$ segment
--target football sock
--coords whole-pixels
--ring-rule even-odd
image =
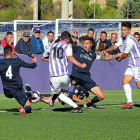
[[[26,106],[22,109],[24,109],[26,113],[31,113],[31,106]]]
[[[54,94],[52,98],[53,103],[59,95],[60,94]]]
[[[73,102],[70,98],[66,96],[62,93],[57,97],[61,100],[61,101],[73,107],[74,108],[78,107],[78,105]]]
[[[132,102],[132,92],[131,88],[129,84],[124,84],[126,85],[123,85],[125,93],[127,100],[127,102]]]
[[[100,99],[96,96],[86,104],[87,106],[88,107],[94,104],[95,103],[99,102],[101,99]]]

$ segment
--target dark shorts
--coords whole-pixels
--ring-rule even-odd
[[[97,82],[95,82],[91,79],[89,75],[83,74],[81,75],[73,74],[70,76],[72,81],[73,79],[76,83],[77,84],[81,85],[82,86],[89,91],[91,91],[92,88],[98,86],[96,83]]]
[[[28,99],[28,97],[26,97],[26,94],[24,90],[25,89],[17,90],[13,91],[15,90],[11,91],[4,89],[4,93],[7,98],[15,98],[20,105],[23,106],[25,105]]]

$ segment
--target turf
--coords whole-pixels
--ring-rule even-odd
[[[139,134],[140,127],[139,123],[140,115],[140,104],[140,97],[139,90],[133,90],[133,100],[136,105],[131,109],[120,109],[120,106],[127,102],[123,91],[104,91],[106,96],[104,100],[96,104],[99,109],[83,109],[83,113],[72,113],[72,110],[70,106],[63,106],[59,103],[55,103],[55,106],[52,108],[43,102],[39,102],[35,104],[32,104],[32,113],[24,115],[20,115],[17,109],[19,106],[15,99],[6,99],[5,95],[0,95],[0,139],[3,140],[62,140],[86,140],[90,139],[101,140],[140,140],[140,132]],[[94,97],[91,93],[90,98]],[[83,104],[78,104],[81,105]]]

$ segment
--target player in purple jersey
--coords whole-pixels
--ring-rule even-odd
[[[128,67],[125,72],[122,82],[124,89],[127,100],[127,103],[122,106],[121,109],[127,109],[131,108],[134,104],[132,100],[132,91],[129,83],[134,77],[138,90],[140,87],[140,50],[137,42],[135,38],[130,34],[131,30],[131,23],[129,22],[123,22],[122,25],[122,36],[120,40],[113,46],[102,52],[102,53],[106,53],[107,52],[112,51],[123,45],[125,46],[124,51],[121,57],[117,59],[119,60],[117,61],[122,61],[120,60],[127,58],[125,57],[129,57],[129,62]]]
[[[68,104],[74,108],[74,112],[81,113],[82,111],[83,110],[69,98],[63,94],[63,93],[67,92],[70,82],[70,80],[68,70],[68,60],[70,61],[79,67],[84,68],[86,67],[86,64],[84,62],[83,64],[78,62],[72,55],[72,49],[68,44],[69,40],[71,36],[69,32],[68,31],[64,31],[61,35],[61,41],[58,42],[53,44],[50,49],[49,64],[50,82],[51,90],[54,95],[52,98],[53,99],[48,100],[48,104],[51,106],[53,106],[53,103],[57,97],[63,102]],[[46,58],[47,51],[43,55],[44,58]]]

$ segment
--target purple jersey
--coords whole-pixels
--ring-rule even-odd
[[[49,70],[51,78],[53,76],[60,76],[67,75],[68,73],[68,61],[67,57],[70,56],[72,56],[72,48],[67,44],[61,41],[60,42],[53,44],[50,49],[50,53]]]
[[[119,47],[123,45],[124,45],[124,53],[128,54],[129,58],[129,66],[132,67],[140,67],[140,49],[138,44],[134,37],[130,34],[128,34],[125,39],[121,38],[118,42],[119,43],[114,44]]]

